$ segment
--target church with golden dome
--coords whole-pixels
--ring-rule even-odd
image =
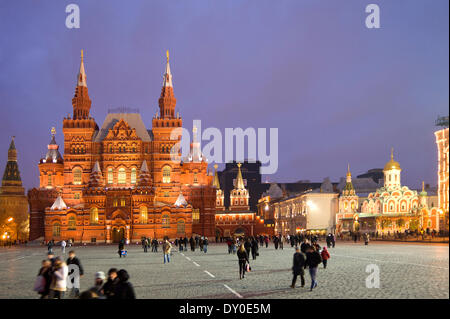
[[[434,230],[439,231],[439,213],[437,208],[429,208],[427,202],[427,193],[424,188],[424,183],[422,183],[422,190],[419,194],[419,192],[401,184],[401,174],[402,170],[400,165],[394,158],[394,152],[392,148],[390,159],[383,168],[384,184],[374,192],[369,193],[366,198],[362,198],[357,195],[352,185],[350,170],[348,168],[347,177],[347,183],[340,196],[339,201],[339,210],[336,220],[337,227],[336,228],[337,233],[348,232],[377,232],[381,234],[388,233],[392,234],[397,231],[402,232],[406,230]]]

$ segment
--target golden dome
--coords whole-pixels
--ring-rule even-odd
[[[394,160],[393,155],[393,149],[392,147],[391,154],[391,158],[389,162],[388,161],[384,167],[384,171],[390,170],[394,169],[401,170],[400,164],[396,161]]]

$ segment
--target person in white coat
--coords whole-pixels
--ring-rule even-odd
[[[50,287],[51,292],[50,293],[50,299],[62,299],[67,288],[68,267],[64,261],[60,257],[56,257],[53,268],[52,277],[52,281]]]
[[[62,254],[65,254],[65,249],[67,244],[66,241],[62,240],[61,243],[61,248]]]

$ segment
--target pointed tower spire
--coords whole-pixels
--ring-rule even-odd
[[[61,162],[64,160],[59,152],[59,146],[56,142],[55,137],[56,133],[56,129],[52,126],[51,133],[51,140],[47,147],[48,149],[44,159],[42,159],[42,162],[47,163],[54,163]]]
[[[57,198],[51,207],[50,210],[62,210],[67,209],[67,207],[60,194]]]
[[[240,167],[241,167],[242,164],[237,162],[238,172],[236,179],[235,185],[235,189],[245,189],[244,183]]]
[[[138,183],[139,186],[150,186],[151,184],[151,178],[149,170],[147,165],[146,160],[144,160],[141,166]]]
[[[217,170],[218,169],[218,165],[216,163],[214,166],[215,172],[214,176],[213,185],[217,190],[220,190],[220,183]]]
[[[100,166],[98,161],[96,161],[91,171],[89,183],[90,186],[95,187],[100,187],[104,185],[104,181],[103,176],[101,171]]]
[[[81,59],[79,72],[77,76],[77,84],[74,97],[72,100],[73,110],[73,119],[89,119],[89,113],[91,105],[91,101],[88,94],[88,90],[87,86],[86,75],[84,64],[84,54],[82,49],[81,52]]]
[[[178,207],[184,206],[187,206],[188,204],[186,200],[181,191],[180,192],[180,193],[175,203],[173,204]]]
[[[347,173],[346,184],[344,190],[344,195],[354,195],[355,191],[352,182],[352,178],[350,170],[350,166],[348,163]]]
[[[174,96],[172,78],[169,61],[169,50],[166,53],[167,58],[165,72],[163,78],[163,84],[160,99],[159,98],[160,116],[161,118],[168,119],[175,118],[175,113],[176,99]]]
[[[14,141],[15,137],[16,136],[12,136],[11,142],[8,151],[8,161],[17,161],[17,152]]]
[[[84,62],[84,54],[82,49],[81,51],[81,59],[79,72],[77,78],[77,86],[82,86],[87,87],[86,75],[85,71]]]
[[[14,141],[14,137],[13,135],[8,151],[8,160],[5,169],[2,181],[2,186],[22,186],[22,183],[18,166],[17,159],[17,152]]]

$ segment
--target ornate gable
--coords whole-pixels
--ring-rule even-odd
[[[109,130],[105,139],[106,140],[138,140],[139,138],[136,133],[135,129],[130,127],[128,123],[125,120],[121,119],[121,120],[117,122],[114,126],[114,127]]]

